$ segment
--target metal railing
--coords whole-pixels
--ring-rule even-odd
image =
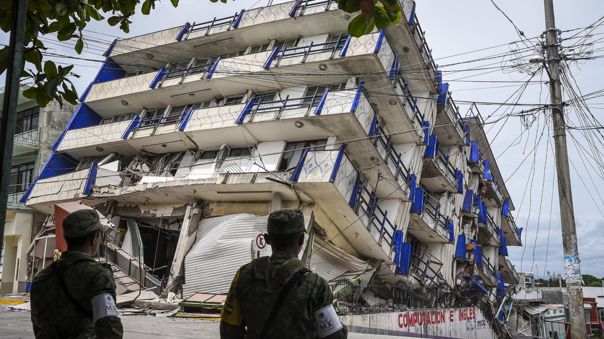
[[[422,283],[422,285],[430,287],[431,286],[438,285],[445,282],[440,270],[443,264],[428,250],[425,247],[417,251],[413,256],[411,263],[411,274]],[[434,268],[438,266],[438,269]]]
[[[456,122],[456,128],[459,128],[460,135],[464,138],[465,128],[464,121],[460,113],[458,108],[455,104],[450,92],[449,92],[447,96],[447,105],[453,113],[453,117]]]
[[[437,227],[440,227],[447,232],[448,232],[446,223],[447,217],[443,215],[440,211],[440,203],[436,199],[426,192],[424,193],[425,201],[425,212],[433,218]]]
[[[379,238],[375,239],[380,245],[385,238],[389,246],[393,246],[393,241],[394,233],[397,228],[387,217],[387,211],[384,211],[378,204],[375,192],[371,192],[364,186],[358,193],[353,209],[360,218],[363,212],[368,219],[366,227],[371,234],[372,229],[376,229],[379,233]],[[369,197],[369,199],[364,198],[366,193]]]
[[[413,15],[412,19],[410,23],[411,32],[415,35],[415,40],[421,53],[425,54],[424,59],[433,73],[434,77],[438,78],[437,70],[437,66],[433,58],[431,51],[428,46],[425,36],[425,32],[423,31],[415,13],[413,10]]]
[[[490,261],[490,259],[486,256],[483,255],[482,258],[482,267],[483,271],[487,274],[492,278],[496,280],[496,273],[495,275],[496,270],[494,266]]]
[[[348,35],[341,35],[337,41],[315,44],[312,42],[307,46],[294,47],[288,48],[286,47],[279,51],[278,55],[276,57],[276,62],[275,66],[278,66],[281,60],[291,58],[298,57],[302,57],[301,63],[304,63],[309,55],[316,54],[331,52],[330,58],[335,57],[336,53],[344,49]]]
[[[222,31],[226,31],[233,28],[237,28],[237,24],[243,12],[235,13],[234,15],[222,18],[216,18],[216,17],[209,21],[191,24],[186,33],[187,38],[190,34],[201,31],[205,31],[204,35],[209,35],[212,29],[222,29]]]
[[[324,94],[325,93],[315,93],[314,95],[294,98],[290,98],[288,94],[284,99],[264,101],[262,98],[254,98],[249,108],[249,112],[245,115],[249,117],[245,122],[253,122],[256,115],[263,114],[274,113],[273,119],[279,120],[283,112],[288,110],[307,109],[305,115],[308,115],[312,110],[312,108],[316,107],[319,103]],[[346,90],[350,92],[350,89]]]
[[[446,173],[450,176],[449,178],[454,184],[456,180],[456,170],[454,166],[450,163],[449,159],[449,155],[445,154],[439,146],[437,144],[436,151],[436,157],[437,159],[445,169]]]
[[[15,134],[14,137],[15,144],[27,144],[34,147],[39,147],[39,129],[36,128],[31,130],[18,133]]]
[[[382,126],[378,125],[377,128],[377,136],[374,140],[374,145],[377,147],[379,143],[386,151],[386,155],[384,160],[387,164],[391,163],[395,163],[395,171],[394,175],[397,182],[399,178],[403,178],[405,182],[408,182],[411,172],[402,159],[401,153],[396,151],[393,146],[390,135],[387,138],[388,133],[384,130]]]
[[[493,236],[497,236],[497,232],[499,229],[499,227],[498,227],[490,213],[487,212],[487,226],[489,230],[492,234]]]
[[[406,80],[402,75],[398,74],[394,80],[394,86],[400,88],[403,93],[404,99],[403,97],[404,103],[406,103],[413,112],[413,117],[420,127],[424,123],[425,118],[424,114],[420,111],[417,105],[417,99],[413,97],[409,89],[409,86]]]
[[[211,58],[205,63],[193,66],[192,64],[187,64],[187,66],[182,68],[175,67],[169,70],[165,75],[164,80],[172,79],[177,78],[183,78],[190,75],[199,74],[205,74],[210,71],[212,65],[216,62],[216,58]]]
[[[26,191],[22,191],[22,192],[9,193],[7,197],[7,208],[12,209],[22,209],[27,208],[25,204],[21,203],[20,201],[23,196],[25,192]]]
[[[296,1],[294,7],[290,12],[290,16],[294,17],[295,16],[303,16],[308,9],[317,8],[317,7],[324,8],[325,11],[328,11],[333,3],[336,1],[332,0],[305,0],[303,1]]]

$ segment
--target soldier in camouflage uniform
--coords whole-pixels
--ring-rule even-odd
[[[64,233],[69,250],[61,254],[61,258],[44,269],[34,278],[31,293],[31,316],[35,338],[123,338],[123,329],[115,303],[115,284],[110,267],[101,264],[92,258],[97,254],[101,242],[102,230],[98,215],[95,210],[85,209],[70,213],[63,221]]]
[[[338,339],[347,337],[347,330],[341,323],[332,305],[332,295],[329,285],[324,279],[307,269],[298,258],[304,242],[304,219],[300,210],[287,209],[274,212],[269,215],[267,241],[272,247],[273,253],[271,257],[261,257],[241,267],[237,272],[232,282],[222,313],[220,332],[222,339],[270,339],[274,338],[305,339],[323,338]]]

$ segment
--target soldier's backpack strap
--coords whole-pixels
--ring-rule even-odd
[[[58,281],[64,293],[70,301],[82,314],[91,319],[93,318],[91,310],[90,312],[83,306],[70,294],[66,285],[64,277],[62,271],[58,266],[56,262],[50,265],[54,274]]]
[[[304,267],[298,267],[291,277],[287,282],[280,292],[272,307],[259,335],[258,338],[263,338],[265,337],[270,325],[272,324],[275,316],[277,312],[283,303],[286,296],[293,287],[299,284],[302,280],[306,274],[310,272],[310,270]],[[296,263],[292,263],[288,262],[284,265],[286,270],[289,267],[296,266],[300,266]]]

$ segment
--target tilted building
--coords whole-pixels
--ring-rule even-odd
[[[143,260],[147,278],[144,285],[163,291],[225,293],[237,266],[267,252],[261,234],[265,229],[267,213],[285,207],[302,207],[308,223],[309,241],[303,256],[310,266],[330,281],[344,308],[352,312],[460,305],[467,306],[485,294],[494,301],[505,294],[505,284],[517,284],[517,275],[507,257],[507,246],[520,245],[520,235],[512,216],[513,205],[490,148],[478,111],[474,108],[466,118],[462,117],[433,59],[411,1],[403,1],[403,17],[400,24],[356,38],[346,34],[351,15],[338,9],[334,1],[304,0],[239,11],[232,16],[184,25],[132,38],[116,40],[105,53],[106,61],[81,98],[81,103],[69,125],[54,145],[52,156],[26,197],[28,206],[52,214],[56,205],[78,199],[100,211],[118,228],[107,255],[126,273]]]

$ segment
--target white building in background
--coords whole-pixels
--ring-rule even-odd
[[[303,255],[311,267],[331,282],[343,312],[352,313],[393,311],[412,308],[474,306],[486,299],[496,304],[505,294],[505,284],[516,284],[519,278],[507,257],[507,246],[522,244],[511,213],[513,206],[475,107],[463,119],[431,55],[411,1],[404,1],[401,23],[354,39],[346,33],[351,14],[340,11],[334,1],[304,0],[239,11],[233,16],[178,27],[113,42],[105,54],[107,60],[83,95],[75,115],[52,149],[51,159],[25,198],[28,206],[51,215],[57,204],[79,200],[101,211],[117,228],[107,256],[125,272],[139,272],[131,269],[142,261],[147,277],[145,285],[157,291],[225,293],[236,268],[256,256],[267,254],[261,237],[269,211],[286,207],[301,207],[305,213],[310,240]]]
[[[16,113],[16,126],[11,167],[7,210],[5,218],[5,229],[3,239],[2,259],[0,261],[0,294],[22,292],[26,290],[26,283],[28,279],[29,258],[31,254],[31,243],[32,237],[44,221],[44,216],[27,207],[20,201],[26,191],[30,186],[39,172],[44,162],[49,156],[51,145],[65,127],[73,111],[73,107],[66,105],[62,108],[55,102],[51,102],[46,108],[40,108],[35,101],[24,97],[20,94]],[[4,94],[4,89],[0,89],[0,100]]]

